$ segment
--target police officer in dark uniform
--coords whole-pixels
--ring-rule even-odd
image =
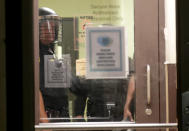
[[[45,68],[44,70],[45,62],[45,55],[55,55],[55,42],[57,41],[61,42],[61,37],[63,37],[59,35],[62,29],[60,26],[62,25],[61,20],[53,10],[45,7],[41,7],[43,8],[39,8],[39,41],[40,63],[40,89],[44,103],[45,110],[47,114],[48,118],[63,118],[65,119],[58,119],[55,121],[62,121],[66,122],[69,121],[68,99],[68,94],[67,96],[68,88],[46,87],[45,86]],[[52,121],[51,119],[49,120]]]

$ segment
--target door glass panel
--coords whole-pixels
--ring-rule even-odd
[[[169,2],[146,0],[52,0],[39,0],[39,51],[40,61],[39,59],[40,93],[39,101],[40,117],[40,125],[45,125],[68,126],[80,122],[80,128],[94,124],[88,122],[101,122],[99,126],[110,126],[110,123],[119,124],[123,122],[136,125],[142,123],[159,123],[158,128],[166,125],[160,125],[163,123],[176,123],[176,80],[176,57],[175,24],[170,19],[175,17],[166,18],[173,15],[172,4]],[[61,125],[56,122],[61,122]],[[105,128],[110,129],[110,127]]]
[[[39,0],[39,7],[48,7],[55,11],[50,13],[52,15],[56,12],[58,16],[40,16],[39,19],[39,37],[40,69],[40,89],[41,93],[40,106],[40,122],[93,122],[116,121],[126,121],[131,122],[135,121],[135,80],[134,75],[135,71],[134,66],[134,0],[52,0],[45,0],[47,1]],[[40,11],[38,15],[44,15]]]

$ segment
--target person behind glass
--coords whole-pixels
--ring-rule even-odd
[[[134,102],[135,87],[135,79],[134,74],[132,74],[128,84],[128,88],[125,102],[124,106],[124,110],[123,119],[125,121],[129,120],[130,121],[134,121],[133,116],[134,114],[133,107],[134,109],[133,105],[134,107],[133,103],[134,104],[133,100]]]
[[[130,74],[127,79],[113,79],[107,80],[109,79],[102,80],[104,79],[98,80],[82,80],[85,82],[81,82],[84,90],[85,89],[87,90],[79,91],[83,93],[77,95],[77,98],[75,106],[75,114],[77,118],[83,118],[84,116],[85,105],[87,104],[87,115],[89,119],[86,121],[133,121],[134,111],[134,95],[135,91],[134,68],[133,62],[134,61],[130,60],[132,64],[129,65],[131,69]],[[108,103],[111,107],[112,104],[111,108],[110,106],[108,110]]]
[[[44,59],[45,55],[54,55],[55,51],[55,41],[57,41],[58,37],[58,33],[59,27],[57,19],[56,19],[58,16],[55,11],[49,8],[45,7],[41,7],[40,9],[39,7],[39,43],[40,63],[40,117],[57,118],[66,118],[62,120],[60,120],[65,122],[69,121],[68,101],[67,90],[69,89],[65,88],[49,87],[45,87],[45,77],[44,73],[45,73],[44,69],[45,63]],[[41,122],[47,122],[49,121],[45,120],[41,119]]]

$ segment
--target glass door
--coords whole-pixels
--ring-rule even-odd
[[[42,129],[65,130],[69,129],[74,130],[84,129],[89,130],[94,129],[101,130],[151,128],[176,128],[176,103],[173,102],[176,100],[176,61],[170,61],[168,55],[170,51],[169,45],[170,37],[165,35],[169,30],[169,24],[165,19],[166,14],[170,14],[165,10],[170,6],[166,6],[166,1],[160,0],[68,0],[48,0],[44,1],[41,0],[33,2],[36,4],[35,10],[38,10],[35,17],[37,21],[35,27],[37,34],[35,44],[36,48],[35,52],[37,61],[36,62],[36,129]],[[173,54],[176,54],[176,50],[172,49]]]

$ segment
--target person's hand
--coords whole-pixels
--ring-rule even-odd
[[[75,116],[77,122],[85,122],[84,117],[82,115],[79,115]]]
[[[75,117],[77,118],[83,118],[83,116],[82,115],[78,115],[78,116]]]
[[[130,121],[134,121],[134,120],[130,111],[126,106],[124,109],[124,113],[123,120],[127,120],[129,118]]]

